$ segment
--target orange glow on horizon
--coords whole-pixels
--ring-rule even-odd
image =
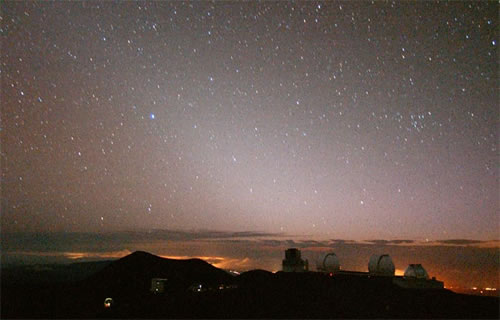
[[[404,270],[400,269],[396,269],[395,271],[395,275],[398,276],[403,276],[404,274]]]
[[[248,257],[242,259],[222,257],[216,256],[179,256],[163,255],[159,255],[159,257],[170,259],[182,260],[193,259],[200,259],[218,268],[223,269],[248,269],[250,261]]]

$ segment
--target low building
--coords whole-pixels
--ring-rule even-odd
[[[188,291],[197,293],[204,292],[208,290],[208,288],[207,286],[200,283],[194,283],[187,289]]]
[[[151,286],[150,291],[155,294],[159,294],[164,293],[167,281],[167,279],[161,278],[152,278],[151,281]]]
[[[295,248],[290,248],[285,251],[285,258],[282,262],[282,270],[285,272],[304,272],[308,271],[308,260],[303,260],[301,257],[301,253],[299,249]]]
[[[393,283],[399,286],[404,288],[419,289],[443,289],[445,284],[441,281],[439,281],[434,277],[430,280],[427,272],[421,264],[410,264],[405,271],[404,276],[400,277],[394,277]]]

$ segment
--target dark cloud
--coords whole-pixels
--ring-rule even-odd
[[[413,240],[365,240],[365,242],[366,242],[379,245],[391,245],[406,244],[410,244],[416,242]]]
[[[413,240],[392,240],[389,242],[396,244],[410,244],[416,242]]]
[[[285,242],[281,240],[267,239],[263,239],[258,241],[265,246],[269,246],[276,247],[281,246],[285,244]]]
[[[357,241],[352,240],[336,239],[331,239],[330,242],[334,244],[341,244],[350,243],[354,243]]]
[[[310,247],[322,247],[330,245],[328,243],[328,242],[319,241],[311,240],[303,240],[298,242],[299,247],[303,248]]]
[[[460,239],[449,239],[447,240],[439,240],[435,241],[435,242],[443,244],[456,245],[471,245],[484,243],[484,241],[478,240]]]
[[[240,238],[247,238],[270,237],[275,237],[283,235],[278,233],[254,232],[250,231],[244,232],[232,232],[210,231],[194,231],[189,234],[193,235],[199,239],[209,239]]]

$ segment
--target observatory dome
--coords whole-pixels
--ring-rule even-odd
[[[407,268],[404,274],[404,277],[409,278],[424,279],[428,279],[429,277],[426,271],[421,264],[410,264]]]
[[[326,272],[338,272],[340,269],[340,262],[338,258],[335,253],[331,252],[324,256],[318,261],[317,265],[317,269]]]
[[[368,266],[369,272],[370,274],[379,275],[390,276],[394,276],[395,271],[395,267],[391,258],[388,254],[383,254],[381,255],[372,255],[370,258]]]

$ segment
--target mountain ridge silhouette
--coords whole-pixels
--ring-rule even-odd
[[[200,259],[195,258],[183,260],[172,259],[160,257],[143,251],[136,251],[128,255],[112,262],[101,270],[84,281],[85,285],[105,290],[136,291],[142,291],[149,290],[152,278],[160,278],[167,279],[169,289],[184,290],[194,283],[201,283],[214,286],[223,283],[232,283],[233,277],[225,271],[215,267],[208,263]]]
[[[6,318],[490,318],[497,319],[499,315],[499,298],[493,297],[469,296],[455,293],[445,289],[404,289],[393,284],[391,277],[362,277],[355,275],[330,275],[318,272],[291,273],[285,272],[272,273],[264,270],[251,270],[236,277],[199,259],[178,260],[159,257],[143,251],[138,251],[94,269],[98,271],[83,280],[40,284],[25,282],[21,287],[14,281],[2,282],[1,317]],[[157,294],[150,291],[152,278],[166,278],[165,292]],[[103,304],[106,298],[112,298],[114,302],[111,308],[105,308]],[[194,290],[201,284],[204,290]]]

